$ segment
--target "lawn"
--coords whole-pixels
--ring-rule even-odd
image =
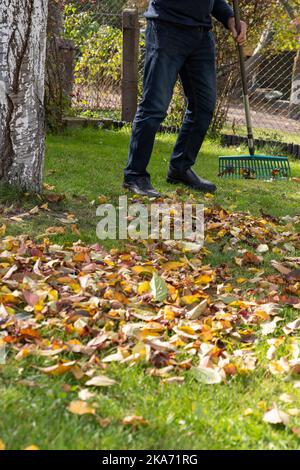
[[[279,339],[284,335],[279,327],[273,335],[259,336],[254,348],[259,364],[251,373],[235,374],[224,382],[207,386],[196,379],[190,371],[183,372],[184,383],[173,383],[145,374],[145,364],[133,365],[114,363],[105,371],[118,382],[117,386],[93,389],[95,395],[88,401],[98,413],[79,416],[71,413],[67,408],[72,400],[78,400],[78,393],[82,388],[79,379],[70,374],[51,376],[43,374],[37,367],[53,364],[53,358],[29,356],[16,361],[14,348],[9,349],[7,364],[0,366],[0,439],[8,449],[21,449],[34,445],[41,449],[298,449],[300,436],[300,384],[288,374],[271,374],[267,367],[266,354],[270,346],[270,337]],[[45,193],[43,197],[18,194],[6,188],[1,188],[0,228],[6,226],[5,237],[27,234],[38,241],[48,237],[53,245],[69,245],[79,239],[88,244],[97,243],[96,230],[97,218],[95,214],[98,201],[116,202],[122,190],[122,169],[125,163],[129,138],[129,130],[114,131],[85,129],[69,131],[60,136],[48,136],[45,172]],[[218,191],[213,198],[183,190],[178,194],[178,198],[203,202],[208,209],[222,207],[229,212],[246,212],[259,218],[262,211],[267,219],[299,215],[300,199],[300,184],[296,182],[269,182],[218,180],[218,156],[245,151],[245,149],[223,149],[217,142],[207,141],[195,168],[197,172],[217,183]],[[174,188],[165,182],[169,156],[175,137],[170,135],[159,135],[150,167],[153,184],[166,195],[172,195]],[[238,265],[234,259],[241,254],[224,250],[224,243],[220,240],[210,246],[201,262],[213,269],[228,267],[237,279],[253,276],[253,272]],[[282,260],[287,256],[298,258],[300,253],[289,244],[285,249],[265,254],[261,269],[272,275],[278,275],[270,265],[272,259]],[[274,403],[291,416],[289,425],[264,423],[263,417],[268,410],[274,407]],[[285,304],[280,315],[291,322],[299,316],[299,310]],[[143,425],[126,425],[121,421],[128,416],[142,416],[147,423]],[[293,176],[300,178],[300,162],[292,162]],[[105,249],[124,248],[117,242],[103,242]],[[293,336],[294,349],[300,346],[300,339],[296,332]],[[299,283],[294,285],[295,293],[299,295]],[[288,230],[298,230],[290,225]],[[283,237],[288,236],[282,229]]]

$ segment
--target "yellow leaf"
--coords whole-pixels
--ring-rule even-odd
[[[208,234],[205,238],[205,242],[209,244],[211,244],[215,242],[214,238],[213,238],[209,235]]]
[[[27,357],[30,353],[30,349],[28,348],[24,348],[20,350],[15,357],[16,361],[21,360]]]
[[[39,447],[38,447],[35,445],[32,445],[28,446],[22,450],[29,451],[36,451],[40,450]]]
[[[231,302],[229,305],[232,307],[242,308],[241,309],[248,307],[247,306],[244,302],[240,301],[233,301],[235,302]]]
[[[142,342],[136,344],[132,350],[132,355],[135,356],[135,359],[142,360],[146,360],[148,361],[150,353],[150,347]]]
[[[150,290],[150,285],[149,281],[145,281],[140,283],[139,282],[138,289],[138,293],[139,295],[143,295],[144,293],[148,293]]]
[[[2,451],[6,449],[6,447],[3,441],[0,439],[0,451]]]
[[[195,282],[196,284],[200,284],[205,285],[209,283],[213,280],[213,276],[209,274],[202,274],[200,277],[196,278]]]
[[[77,400],[73,400],[69,405],[67,408],[71,413],[78,415],[92,414],[93,416],[96,412],[96,410],[86,402],[85,401]]]

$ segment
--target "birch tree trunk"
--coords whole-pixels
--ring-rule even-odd
[[[26,191],[40,192],[42,185],[45,134],[44,129],[44,85],[46,38],[46,25],[48,6],[48,0],[0,0],[0,181],[8,183]]]
[[[63,38],[64,30],[63,0],[48,0],[48,7],[47,39],[46,58],[45,83],[45,101],[46,123],[49,129],[54,132],[59,131],[63,126],[63,115],[69,109],[71,105],[74,82],[75,54],[75,50],[74,41]]]
[[[292,89],[290,103],[290,108],[289,115],[291,118],[300,120],[300,45],[299,43],[299,48],[295,59],[293,71]]]

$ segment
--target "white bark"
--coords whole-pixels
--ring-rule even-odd
[[[41,191],[44,154],[44,85],[46,38],[46,25],[48,6],[48,0],[0,0],[0,181],[6,182],[22,189],[36,192]]]

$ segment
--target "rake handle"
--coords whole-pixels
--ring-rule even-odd
[[[254,141],[252,121],[251,115],[249,95],[248,86],[248,80],[246,68],[245,64],[245,60],[244,49],[242,43],[237,45],[238,50],[240,67],[241,77],[242,83],[245,112],[246,119],[248,140],[248,144],[250,155],[254,156],[255,154]],[[241,29],[241,21],[240,10],[238,0],[233,0],[234,13],[235,17],[236,29],[239,36]]]

